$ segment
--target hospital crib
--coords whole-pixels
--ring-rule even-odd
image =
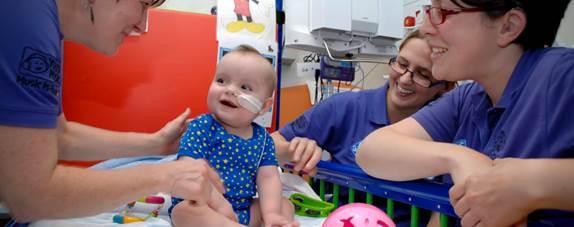
[[[318,183],[319,193],[321,199],[325,201],[327,193],[332,193],[332,201],[336,208],[343,203],[340,200],[340,192],[342,187],[348,188],[348,203],[361,202],[372,204],[374,196],[378,196],[386,199],[387,207],[386,213],[393,219],[395,202],[405,203],[411,206],[411,213],[410,226],[419,226],[419,210],[423,209],[440,212],[440,227],[448,226],[449,220],[457,217],[449,201],[448,192],[450,185],[424,179],[420,180],[403,182],[396,182],[378,179],[369,176],[359,168],[325,161],[320,161],[317,166],[318,172],[314,177],[309,180],[311,184]],[[355,201],[355,194],[357,190],[366,192],[366,201]],[[327,192],[326,187],[327,184],[333,184],[332,191]],[[292,166],[288,165],[284,167],[288,170],[292,170]]]

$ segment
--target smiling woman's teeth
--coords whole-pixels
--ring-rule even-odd
[[[399,92],[403,94],[410,94],[414,93],[414,91],[406,89],[400,86],[397,86]]]
[[[435,48],[437,47],[433,48],[432,49],[431,57],[436,57],[440,56],[446,52],[447,52],[448,49],[444,48]]]
[[[432,52],[435,53],[443,53],[447,51],[447,49],[445,48],[438,48],[434,47],[436,48],[432,48]]]

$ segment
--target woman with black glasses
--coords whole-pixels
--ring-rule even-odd
[[[379,128],[384,127],[399,121],[411,115],[428,103],[454,87],[454,83],[436,80],[431,73],[431,63],[430,56],[431,50],[418,31],[414,31],[405,38],[400,46],[399,55],[389,61],[390,70],[388,83],[377,89],[341,93],[328,98],[314,106],[297,119],[272,134],[276,147],[277,157],[280,162],[290,162],[295,163],[294,169],[298,171],[302,170],[309,173],[314,173],[316,164],[321,158],[322,149],[331,154],[331,161],[337,163],[356,166],[355,159],[355,153],[358,146],[369,133]],[[397,223],[408,225],[409,208],[405,206],[399,206],[395,211]]]
[[[574,213],[547,209],[574,210],[574,184],[571,178],[574,168],[574,120],[571,116],[574,111],[574,50],[563,48],[547,48],[552,45],[569,0],[541,1],[517,0],[433,0],[431,5],[425,9],[426,17],[421,30],[431,47],[432,72],[438,79],[450,81],[471,80],[476,82],[463,85],[410,117],[396,124],[375,131],[364,140],[357,155],[357,161],[364,170],[373,176],[392,180],[407,180],[442,174],[450,173],[455,184],[450,193],[450,198],[463,226],[509,226],[527,221],[529,226],[572,226],[574,222]]]

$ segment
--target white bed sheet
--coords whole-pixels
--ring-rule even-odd
[[[126,224],[119,224],[113,223],[113,216],[119,213],[124,207],[117,208],[113,211],[88,217],[68,219],[48,220],[38,221],[30,224],[31,227],[113,227],[121,226],[130,227],[167,227],[171,226],[167,210],[171,204],[171,199],[169,195],[163,194],[157,194],[164,197],[166,202],[161,210],[158,218],[150,218],[146,221]],[[169,156],[150,156],[144,157],[116,159],[103,162],[93,167],[93,169],[104,169],[127,168],[143,164],[154,164],[176,160],[174,154]],[[320,198],[304,180],[296,175],[281,173],[281,180],[283,184],[283,196],[288,198],[290,194],[297,192],[303,193],[316,198]],[[325,218],[315,218],[299,216],[295,216],[295,219],[299,221],[302,227],[321,227]],[[133,210],[137,216],[145,216],[151,210],[150,206],[137,204]]]
[[[156,218],[151,218],[144,222],[140,222],[125,224],[117,224],[112,222],[112,217],[118,213],[104,213],[98,215],[87,217],[70,219],[50,220],[44,220],[36,222],[31,224],[30,227],[101,227],[117,227],[121,226],[126,227],[170,227],[169,217],[161,215],[160,217]],[[298,216],[295,216],[296,220],[300,221],[301,227],[321,227],[324,220],[324,218],[314,218]]]

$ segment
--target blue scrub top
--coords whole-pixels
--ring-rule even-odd
[[[3,1],[0,10],[2,17],[0,21],[0,92],[0,124],[22,127],[49,128],[55,128],[57,124],[57,118],[61,112],[61,87],[62,83],[61,66],[62,59],[61,55],[63,35],[60,30],[57,6],[55,0],[29,0],[25,1]]]
[[[386,96],[389,83],[377,89],[340,93],[332,96],[308,110],[301,116],[294,121],[289,123],[279,130],[280,134],[289,141],[296,137],[305,137],[316,141],[320,147],[328,151],[332,156],[332,161],[336,163],[352,165],[357,166],[355,159],[355,155],[359,144],[368,134],[377,129],[386,126],[390,124],[387,114]]]
[[[418,112],[413,116],[435,141],[454,143],[472,148],[485,154],[492,158],[516,157],[521,158],[574,158],[574,118],[570,116],[574,113],[574,91],[574,49],[556,48],[547,48],[528,51],[524,53],[516,67],[507,85],[499,102],[493,106],[487,94],[481,85],[473,83],[463,85]],[[574,224],[574,213],[558,212],[536,212],[531,215],[529,220],[543,219],[559,226],[570,225]],[[543,225],[539,223],[531,223],[535,226]]]

